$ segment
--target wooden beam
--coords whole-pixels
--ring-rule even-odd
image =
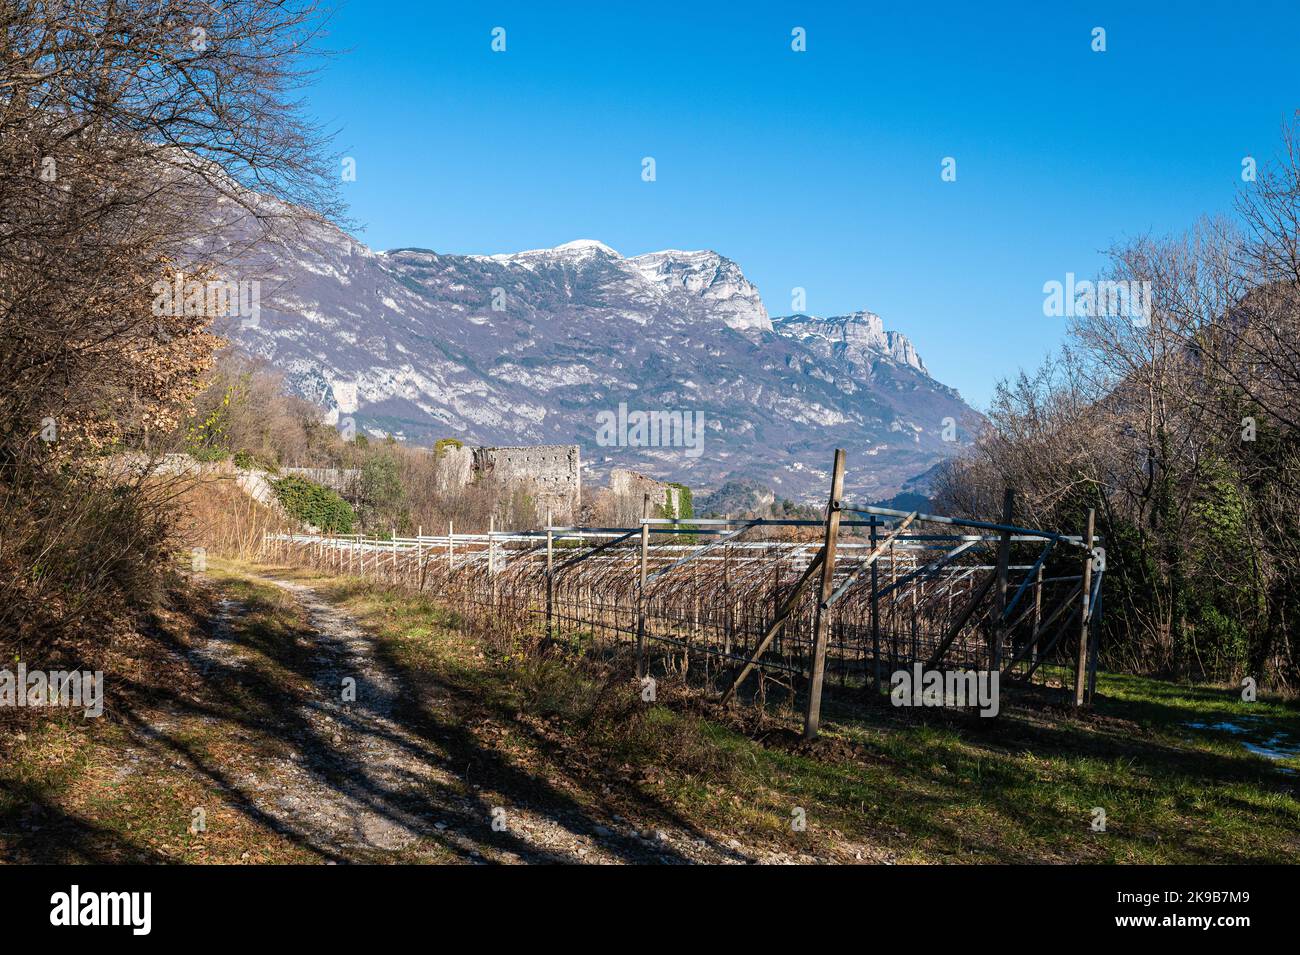
[[[831,596],[828,601],[829,605],[835,603],[850,586],[854,583],[864,570],[872,566],[899,534],[908,527],[917,516],[919,512],[914,511],[892,530],[890,534],[876,545],[868,556],[862,559],[849,576]]]
[[[973,592],[969,601],[951,625],[948,631],[926,664],[926,669],[935,669],[945,653],[994,584],[995,577],[990,575],[977,591]]]
[[[824,556],[824,551],[819,551],[803,574],[786,600],[777,610],[772,621],[755,650],[723,695],[722,700],[723,705],[729,703],[735,692],[754,667],[773,639],[783,623],[787,620],[793,610],[804,587],[820,567]]]
[[[1048,617],[1040,623],[1035,625],[1035,632],[1034,639],[1021,648],[1003,670],[1003,675],[1007,676],[1015,665],[1021,661],[1040,640],[1041,634],[1049,629],[1064,610],[1072,605],[1079,592],[1079,588],[1075,587],[1056,607]],[[1040,648],[1034,655],[1034,665],[1026,676],[1027,679],[1046,655],[1047,649]]]
[[[844,480],[845,450],[836,449],[832,474],[832,484],[828,506],[824,539],[819,598],[815,613],[814,632],[809,691],[805,716],[804,739],[811,740],[817,736],[819,726],[821,698],[824,676],[829,616],[829,602],[832,590],[841,514],[841,502]]]
[[[1026,673],[1026,680],[1030,679],[1038,667],[1045,661],[1057,644],[1062,636],[1079,616],[1081,608],[1076,604],[1071,615],[1042,650],[1037,660]]]
[[[1085,701],[1085,687],[1090,617],[1090,606],[1094,535],[1095,527],[1095,509],[1090,508],[1088,512],[1084,542],[1085,549],[1081,595],[1080,631],[1075,684],[1074,702],[1075,708],[1081,708]]]
[[[580,555],[562,563],[556,570],[557,575],[571,567],[588,559],[605,550],[622,543],[639,534],[641,532],[634,529],[614,538],[608,540]]]
[[[1008,528],[1001,532],[998,548],[993,625],[991,629],[991,644],[989,651],[990,671],[1000,671],[1002,648],[1006,638],[1007,628],[1006,616],[1011,533]],[[1014,490],[1008,486],[1004,493],[1003,513],[1002,524],[1008,527],[1011,523],[1014,501]]]
[[[638,611],[636,641],[636,659],[638,679],[644,679],[647,673],[645,646],[647,615],[647,597],[646,592],[649,537],[649,526],[646,522],[649,515],[649,493],[643,495],[643,501],[640,546],[640,570],[638,594]]]
[[[554,537],[551,525],[551,516],[548,509],[547,518],[546,543],[546,635],[548,639],[554,639],[553,627],[554,613],[554,582],[553,565]]]

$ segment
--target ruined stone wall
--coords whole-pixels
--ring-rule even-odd
[[[345,497],[350,498],[355,496],[361,472],[357,469],[317,468],[305,467],[281,467],[278,476],[297,476],[333,490]]]
[[[581,507],[581,467],[579,446],[575,445],[543,445],[528,447],[488,447],[474,448],[472,456],[472,476],[476,479],[494,480],[504,485],[525,485],[538,501],[539,516],[544,517],[547,509],[551,510],[554,520],[575,520]]]
[[[679,489],[668,484],[631,470],[615,467],[610,473],[608,490],[619,526],[634,526],[642,515],[645,496],[649,495],[651,510],[650,516],[659,516],[659,508],[664,507],[666,502],[671,502],[672,515],[680,515],[681,503]]]
[[[444,493],[463,487],[469,483],[472,477],[474,450],[469,447],[449,445],[442,448],[437,457],[438,465],[437,478],[439,490]]]

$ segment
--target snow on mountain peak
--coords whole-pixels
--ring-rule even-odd
[[[707,250],[686,251],[666,250],[646,253],[623,261],[643,279],[668,293],[684,292],[700,299],[729,326],[738,330],[772,330],[771,322],[757,289],[745,276],[736,263],[718,253]]]
[[[591,422],[598,411],[629,399],[653,407],[688,407],[709,415],[711,449],[702,459],[677,461],[663,449],[619,449],[622,459],[659,476],[714,486],[732,476],[780,479],[786,495],[822,495],[825,475],[806,465],[851,442],[871,448],[872,466],[849,491],[856,497],[884,497],[956,449],[932,425],[946,417],[961,419],[969,412],[957,393],[930,378],[910,342],[869,311],[825,319],[803,315],[773,321],[738,264],[713,250],[665,250],[624,258],[604,244],[590,239],[509,255],[460,255],[417,248],[375,253],[340,230],[317,226],[287,232],[280,243],[235,263],[242,274],[276,277],[257,326],[235,325],[229,334],[246,352],[263,357],[283,371],[297,393],[331,408],[333,382],[356,384],[358,425],[429,440],[450,435],[488,444],[578,443],[594,448]],[[761,435],[764,455],[752,453]]]
[[[587,251],[600,252],[617,258],[621,257],[618,252],[598,240],[586,239],[578,239],[555,247],[552,251],[558,252],[563,251]]]

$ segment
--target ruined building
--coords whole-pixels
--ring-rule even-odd
[[[632,526],[641,516],[647,495],[651,509],[649,516],[658,516],[662,513],[672,516],[680,516],[682,504],[680,490],[674,486],[628,469],[612,468],[609,478],[608,492],[615,502],[616,516],[621,525]]]
[[[493,481],[505,486],[522,486],[535,499],[539,518],[544,518],[549,509],[555,521],[576,521],[581,508],[581,467],[579,446],[575,445],[541,445],[528,447],[445,447],[440,453],[442,481],[448,489],[479,481]]]

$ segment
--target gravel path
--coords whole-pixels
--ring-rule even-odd
[[[393,718],[401,686],[380,659],[374,639],[349,616],[334,607],[307,585],[266,576],[255,580],[290,592],[307,617],[308,673],[313,690],[292,701],[298,729],[286,735],[287,755],[240,768],[234,773],[246,798],[281,828],[335,859],[377,861],[447,860],[451,855],[471,862],[688,863],[813,862],[814,858],[743,849],[736,841],[670,827],[641,828],[620,816],[599,817],[562,797],[549,807],[545,796],[564,788],[548,780],[543,793],[510,791],[518,787],[483,774],[481,783],[470,784],[449,763],[448,751]],[[238,644],[234,622],[246,610],[237,600],[223,598],[212,634],[197,655],[197,663],[209,674],[237,675],[256,651]],[[355,680],[355,700],[344,699],[345,680]]]

